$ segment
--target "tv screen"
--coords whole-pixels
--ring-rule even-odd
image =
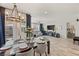
[[[47,29],[50,30],[54,30],[55,29],[55,25],[47,25]]]

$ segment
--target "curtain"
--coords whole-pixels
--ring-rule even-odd
[[[5,8],[1,7],[0,8],[0,47],[2,47],[5,43]]]

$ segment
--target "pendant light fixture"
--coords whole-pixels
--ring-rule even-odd
[[[19,11],[18,12],[17,5],[15,3],[14,6],[10,15],[9,16],[8,12],[6,18],[7,16],[7,20],[12,21],[14,21],[19,22],[23,20],[24,18]]]

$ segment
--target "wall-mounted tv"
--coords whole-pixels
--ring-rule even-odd
[[[54,32],[55,28],[55,25],[47,25],[47,30],[53,30]]]

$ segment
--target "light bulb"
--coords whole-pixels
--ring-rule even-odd
[[[8,10],[5,14],[8,16],[9,14]]]
[[[18,12],[18,16],[21,16],[20,12],[19,14]]]
[[[25,17],[21,16],[22,19],[25,19],[23,18]]]
[[[44,14],[48,14],[47,10],[46,12],[45,10]]]

